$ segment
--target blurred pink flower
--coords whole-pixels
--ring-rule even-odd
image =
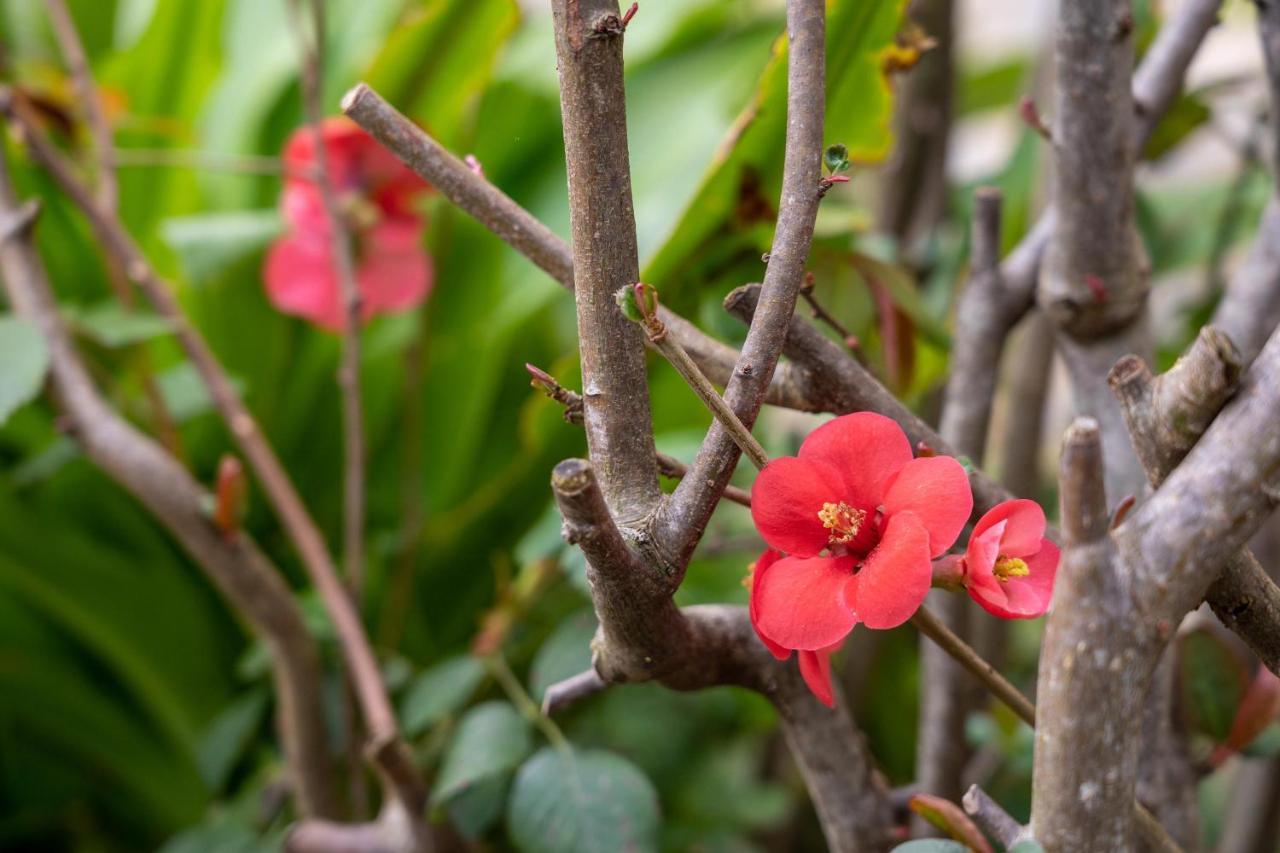
[[[420,243],[425,221],[412,205],[414,198],[431,187],[349,119],[332,117],[321,124],[329,177],[353,238],[357,281],[362,299],[362,318],[366,321],[375,314],[405,310],[420,304],[431,288],[433,277],[432,259]],[[269,249],[263,274],[269,299],[282,312],[300,316],[328,330],[341,330],[345,321],[339,282],[335,271],[332,234],[319,188],[313,177],[316,162],[313,129],[305,125],[291,135],[282,154],[286,172],[280,208],[289,230]]]

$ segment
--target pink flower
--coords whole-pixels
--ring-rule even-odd
[[[758,569],[754,581],[753,622],[758,633],[781,648],[819,653],[839,644],[859,621],[874,629],[895,627],[907,620],[923,602],[932,582],[931,558],[943,554],[955,541],[972,510],[972,497],[963,466],[946,456],[913,459],[909,441],[895,422],[883,416],[864,412],[838,417],[808,435],[797,456],[775,459],[761,471],[752,489],[752,512],[756,527],[769,546],[790,555]]]
[[[362,315],[365,321],[375,314],[409,309],[420,303],[431,289],[433,273],[430,257],[420,243],[425,221],[411,206],[415,197],[430,187],[354,123],[344,118],[331,118],[322,124],[329,179],[339,198],[354,244],[357,284],[363,300]],[[286,173],[280,209],[290,230],[272,246],[265,263],[264,276],[269,298],[280,311],[300,316],[326,329],[337,330],[344,326],[343,303],[334,264],[332,234],[320,191],[312,176],[316,165],[313,130],[308,126],[297,129],[288,140],[283,155]]]
[[[1005,619],[1038,617],[1046,612],[1049,606],[1060,555],[1058,547],[1044,536],[1046,522],[1043,510],[1035,501],[1019,499],[1002,502],[984,514],[974,527],[961,566],[962,581],[972,598],[992,615]]]

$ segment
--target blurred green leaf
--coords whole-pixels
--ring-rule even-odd
[[[1243,662],[1223,638],[1219,637],[1213,629],[1201,628],[1183,635],[1178,642],[1178,669],[1182,700],[1181,706],[1190,730],[1220,742],[1227,738],[1248,683],[1247,672]]]
[[[282,231],[283,225],[280,215],[275,209],[203,213],[166,219],[161,223],[160,232],[164,240],[177,255],[187,279],[195,283],[204,283],[229,269],[238,262],[262,249]]]
[[[43,336],[36,326],[23,319],[10,315],[0,315],[0,427],[20,407],[33,399],[41,390],[49,364],[49,355]]]
[[[1027,57],[1019,57],[967,72],[958,88],[958,114],[962,116],[997,108],[1011,110],[1023,93],[1032,70],[1032,63]]]
[[[1241,750],[1241,754],[1251,758],[1269,759],[1280,755],[1280,723],[1273,723],[1268,726],[1246,746]]]
[[[485,670],[480,661],[471,655],[458,655],[438,663],[413,679],[400,706],[400,716],[406,734],[413,736],[462,707],[470,698],[485,676]]]
[[[621,757],[602,751],[585,751],[570,747],[562,751],[546,746],[518,770],[508,806],[508,825],[514,845],[525,853],[592,853],[604,850],[627,850],[636,853],[656,849],[656,836],[659,825],[658,799],[651,783],[639,769]]]
[[[1044,853],[1043,848],[1039,843],[1031,839],[1027,839],[1019,842],[1009,849],[1008,853]]]
[[[212,792],[222,790],[231,771],[242,754],[255,730],[261,725],[268,706],[268,695],[265,689],[256,689],[237,699],[214,719],[200,737],[196,747],[196,760],[201,777]]]
[[[168,321],[151,311],[134,308],[127,309],[115,300],[108,300],[89,307],[81,307],[70,305],[63,307],[62,312],[67,321],[76,331],[89,337],[106,347],[120,347],[142,342],[171,333],[172,329]]]
[[[432,792],[433,800],[438,803],[446,802],[456,795],[484,781],[509,771],[519,765],[532,747],[529,723],[510,704],[500,701],[489,701],[472,708],[460,721],[444,760],[443,765]]]
[[[919,839],[902,844],[892,848],[892,853],[970,853],[970,849],[965,845],[952,840],[934,839]]]
[[[1158,159],[1172,150],[1194,131],[1205,124],[1210,119],[1211,111],[1201,96],[1196,93],[1183,92],[1179,95],[1156,127],[1147,142],[1142,154],[1144,159],[1153,160]]]
[[[513,773],[507,771],[485,778],[455,794],[449,801],[447,807],[450,818],[455,828],[466,838],[477,839],[495,824],[502,816]]]
[[[547,689],[550,685],[584,671],[591,666],[591,641],[594,636],[597,624],[593,611],[587,609],[576,613],[564,620],[538,650],[530,669],[530,692],[535,701],[541,701]]]

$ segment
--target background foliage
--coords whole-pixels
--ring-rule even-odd
[[[423,767],[433,777],[433,809],[486,846],[543,850],[636,848],[749,850],[772,844],[821,845],[811,811],[764,700],[730,688],[683,696],[649,685],[613,689],[560,719],[580,772],[615,791],[600,803],[555,796],[564,776],[554,730],[531,724],[499,663],[469,653],[481,624],[535,702],[549,683],[586,668],[593,625],[580,556],[562,547],[546,479],[556,460],[585,452],[582,434],[527,385],[526,360],[575,385],[573,302],[559,287],[469,219],[431,197],[428,236],[438,279],[425,309],[370,324],[363,367],[370,463],[368,585],[362,606]],[[253,850],[274,848],[291,817],[278,792],[280,764],[265,657],[198,571],[135,503],[79,456],[50,404],[0,384],[0,848],[97,850]],[[123,148],[135,152],[121,170],[122,215],[235,379],[332,543],[339,542],[341,434],[335,381],[338,339],[272,310],[262,293],[262,251],[280,229],[272,158],[301,119],[296,56],[282,3],[250,0],[77,0],[71,4]],[[761,276],[778,195],[785,94],[779,3],[647,0],[627,34],[628,105],[637,220],[646,279],[710,330],[736,342],[743,332],[718,306],[728,289]],[[331,0],[326,104],[363,78],[457,153],[475,153],[488,177],[562,235],[569,231],[550,16],[507,0]],[[828,140],[846,142],[855,162],[853,191],[836,189],[824,203],[814,261],[819,294],[861,340],[865,354],[913,403],[924,404],[946,370],[947,316],[966,248],[961,226],[943,227],[912,272],[892,265],[881,282],[895,311],[886,319],[855,258],[896,262],[896,248],[873,233],[863,180],[890,149],[891,84],[881,68],[901,23],[902,0],[832,0],[829,27]],[[149,363],[177,420],[185,463],[207,482],[230,441],[161,320],[119,310],[86,225],[10,140],[22,190],[46,201],[38,239],[65,310],[109,398],[143,426],[154,427],[140,377]],[[914,633],[894,632],[872,641],[865,635],[856,712],[890,781],[912,777],[917,671]],[[1199,264],[1240,237],[1234,230],[1210,240],[1187,216],[1192,207],[1237,205],[1240,233],[1250,228],[1267,190],[1256,168],[1233,190],[1223,184],[1143,195],[1140,212],[1157,274]],[[63,144],[83,152],[87,140],[39,2],[2,0],[3,77],[47,103]],[[741,578],[760,546],[741,507],[723,507],[678,599],[745,602]],[[246,524],[295,584],[329,656],[333,751],[344,752],[341,687],[329,628],[269,507],[255,494]],[[1031,735],[997,707],[972,719],[971,736],[1000,759],[991,791],[1025,812]],[[650,369],[660,449],[688,460],[709,421],[705,411],[663,363]],[[964,71],[961,114],[1008,108],[1032,81],[1030,56]],[[1030,222],[1042,146],[1030,131],[990,181],[1005,189],[1009,244]],[[1167,151],[1207,119],[1208,109],[1192,95],[1156,139]],[[1034,673],[1036,626],[1017,626],[1007,669],[1025,684]],[[0,321],[2,377],[40,348]],[[792,450],[809,421],[777,417],[765,440],[773,452]],[[881,329],[908,320],[907,354],[881,347]],[[963,223],[970,187],[955,187],[951,223]],[[1206,725],[1223,729],[1232,710],[1205,707]]]

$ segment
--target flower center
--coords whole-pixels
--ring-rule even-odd
[[[1024,577],[1030,575],[1030,570],[1026,562],[1019,558],[999,554],[993,568],[993,573],[999,581],[1006,582],[1013,577]]]
[[[824,527],[830,531],[830,544],[846,544],[853,541],[862,527],[867,515],[866,511],[851,506],[844,502],[835,503],[826,502],[817,514]]]

